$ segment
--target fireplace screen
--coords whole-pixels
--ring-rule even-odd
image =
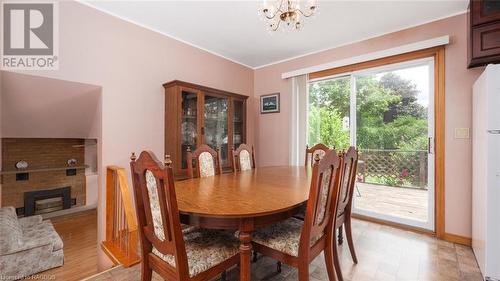
[[[46,213],[64,209],[67,209],[71,207],[71,187],[64,187],[62,188],[52,189],[46,190],[27,192],[24,195],[24,215],[27,216]]]

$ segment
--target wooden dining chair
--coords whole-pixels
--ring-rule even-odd
[[[323,158],[326,153],[331,150],[327,145],[320,143],[319,143],[309,148],[308,144],[307,146],[306,144],[305,159],[305,166],[312,165],[314,162],[315,156],[318,155],[320,159]],[[336,147],[332,148],[335,149],[335,148]],[[308,160],[310,159],[311,161]]]
[[[199,229],[185,233],[182,233],[170,157],[166,157],[165,166],[158,160],[152,152],[144,151],[136,161],[134,154],[131,158],[131,168],[136,207],[142,252],[141,281],[151,280],[153,270],[166,280],[191,280],[196,281],[209,280],[223,273],[227,269],[239,263],[239,241],[229,233],[220,231]]]
[[[313,168],[305,221],[301,221],[293,217],[279,223],[259,229],[253,235],[253,246],[255,251],[289,265],[298,268],[299,281],[309,280],[309,263],[324,250],[328,277],[330,281],[335,280],[333,260],[333,247],[334,239],[333,222],[336,217],[337,208],[335,204],[337,200],[341,161],[336,151],[332,150],[326,153],[321,161],[316,154]]]
[[[352,207],[352,202],[356,180],[358,157],[358,152],[356,148],[351,146],[347,151],[340,154],[342,158],[342,163],[339,194],[336,205],[337,205],[337,216],[334,225],[335,233],[338,229],[338,243],[342,244],[343,227],[345,228],[346,236],[350,252],[354,263],[357,264],[358,262],[354,246],[352,235],[351,217]],[[336,243],[334,243],[334,259],[335,269],[339,281],[343,281],[343,278],[340,266],[340,262]]]
[[[309,159],[311,159],[311,166],[313,163],[313,161],[316,156],[319,156],[320,159],[324,157],[325,154],[331,150],[329,147],[321,143],[319,143],[310,148],[306,144],[305,163],[306,168],[309,164]],[[304,220],[305,217],[306,207],[304,204],[299,210],[297,214],[294,215],[295,218],[302,220]]]
[[[232,152],[232,164],[233,170],[234,172],[238,171],[242,171],[254,169],[255,167],[255,159],[254,150],[253,146],[251,147],[246,144],[240,144],[238,148],[236,150],[232,149],[231,154]]]
[[[187,150],[187,173],[189,178],[198,177],[205,177],[212,176],[222,173],[221,162],[219,151],[219,149],[215,150],[205,144],[201,144],[196,150],[192,151],[188,145]],[[193,169],[193,161],[195,166],[196,171],[196,175],[194,174]]]

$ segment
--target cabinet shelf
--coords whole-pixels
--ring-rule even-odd
[[[209,121],[214,122],[218,121],[221,122],[227,122],[227,118],[204,118],[205,121]]]

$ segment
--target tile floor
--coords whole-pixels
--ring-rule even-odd
[[[357,265],[353,265],[346,242],[339,248],[341,259],[342,269],[345,280],[358,281],[366,280],[387,281],[397,280],[432,281],[478,281],[482,280],[476,261],[471,248],[439,240],[428,236],[381,225],[358,220],[354,220],[353,228],[355,244],[359,261]],[[276,262],[266,257],[260,257],[258,261],[253,264],[252,280],[286,281],[297,280],[297,270],[284,266],[281,274],[276,274]],[[93,281],[129,281],[140,280],[140,266],[125,269],[118,267],[87,280]],[[321,255],[310,264],[310,281],[328,280],[323,256]],[[238,271],[236,267],[228,273],[228,280],[238,280]],[[156,274],[154,280],[162,280]]]

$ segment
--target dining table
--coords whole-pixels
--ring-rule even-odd
[[[217,229],[238,230],[240,259],[240,281],[251,281],[252,232],[258,228],[284,220],[295,215],[308,200],[312,170],[309,166],[283,166],[263,167],[245,171],[215,175],[210,177],[194,178],[176,182],[176,191],[178,206],[182,223],[203,228]]]

